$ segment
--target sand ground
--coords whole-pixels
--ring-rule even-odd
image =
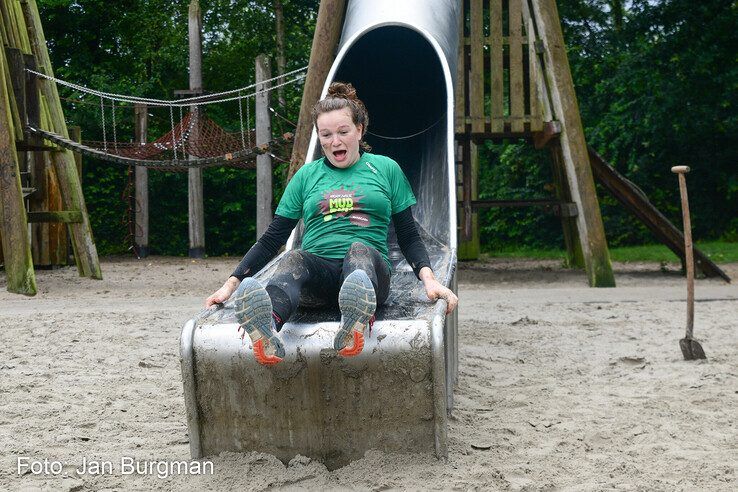
[[[37,272],[39,294],[33,299],[6,293],[4,275],[0,275],[0,489],[90,490],[351,489],[673,490],[677,489],[734,490],[738,489],[738,282],[729,285],[717,280],[697,280],[695,331],[710,359],[685,363],[677,346],[685,325],[685,280],[672,268],[643,264],[615,264],[617,289],[590,289],[582,272],[562,269],[556,262],[497,261],[460,265],[460,371],[455,406],[449,427],[449,456],[446,462],[424,455],[393,455],[374,450],[344,468],[329,472],[321,463],[298,457],[286,466],[270,455],[229,453],[213,458],[214,475],[199,476],[122,475],[117,468],[122,455],[141,460],[187,460],[189,453],[178,353],[180,328],[186,319],[198,312],[205,296],[221,284],[237,261],[232,258],[191,259],[158,257],[149,259],[109,258],[103,260],[104,281],[81,279],[73,268]],[[61,474],[17,474],[18,457],[62,462]],[[114,462],[114,474],[76,475],[83,458]],[[738,279],[738,264],[723,265],[733,279]]]

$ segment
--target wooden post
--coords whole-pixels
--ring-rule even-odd
[[[579,235],[576,221],[576,217],[571,217],[561,214],[561,221],[566,252],[567,252],[567,266],[571,268],[584,268],[585,264],[581,246],[579,240]],[[566,171],[564,163],[560,143],[557,141],[549,145],[552,162],[552,174],[558,200],[563,203],[572,203],[571,194],[566,176]]]
[[[48,265],[52,267],[67,264],[68,252],[67,225],[63,223],[50,223],[48,226]],[[45,160],[45,170],[47,174],[47,194],[45,198],[47,207],[46,211],[58,211],[65,210],[61,196],[60,183],[60,177],[54,166],[51,163],[49,152],[44,152]],[[51,128],[51,121],[49,117],[48,111],[42,111],[42,128]],[[74,165],[75,173],[77,168],[75,160]]]
[[[148,191],[148,168],[145,166],[135,166],[135,224],[134,239],[138,255],[141,259],[149,256],[149,217],[148,212],[149,208]],[[134,128],[135,136],[135,142],[142,145],[147,143],[148,113],[147,115],[148,107],[144,104],[136,104],[134,108],[135,120]]]
[[[7,82],[5,76],[7,65],[4,52],[0,52],[0,231],[5,269],[7,276],[7,288],[9,292],[31,295],[36,295],[36,285],[30,246],[26,213],[23,200],[19,166],[15,149],[15,130],[10,110],[10,99],[12,95],[7,93]]]
[[[293,146],[288,176],[289,180],[294,174],[305,162],[312,129],[311,112],[314,105],[318,101],[327,76],[336,54],[344,19],[346,0],[322,0],[320,3],[312,45],[308,69]]]
[[[573,201],[578,207],[577,225],[588,278],[590,286],[607,287],[615,285],[605,234],[591,170],[577,101],[555,0],[540,0],[532,3],[536,23],[545,48],[545,73],[549,80],[555,118],[560,121],[562,128],[560,140],[562,155]]]
[[[485,129],[484,72],[483,41],[483,4],[482,0],[471,0],[470,9],[470,37],[471,45],[470,49],[471,55],[471,71],[469,77],[469,93],[471,128],[472,133],[483,133]],[[464,237],[468,237],[465,233]]]
[[[503,71],[504,67],[504,57],[503,34],[502,30],[503,24],[503,17],[502,0],[490,0],[489,6],[490,10],[490,51],[489,55],[490,61],[490,101],[491,133],[504,132],[504,75]]]
[[[285,49],[284,51],[285,41],[284,14],[284,7],[281,0],[274,0],[274,5],[276,37],[276,51],[277,75],[282,76],[286,70]],[[278,102],[281,108],[285,107],[284,85],[277,88],[278,98]]]
[[[29,213],[49,211],[49,171],[52,165],[50,156],[45,152],[32,152],[29,168],[32,186],[37,190],[29,201]],[[49,234],[50,224],[41,222],[31,224],[32,241],[31,245],[34,265],[41,266],[47,266],[51,264],[49,245]],[[26,124],[37,128],[41,128],[41,108],[39,96],[37,76],[26,73]],[[39,146],[43,145],[43,140],[34,134],[25,134],[25,141],[31,146]],[[25,55],[25,68],[36,70],[35,58],[31,55]]]
[[[469,225],[469,234],[464,233],[459,235],[459,243],[457,255],[459,260],[475,260],[479,258],[480,250],[478,212],[469,207],[460,206],[462,220],[462,224]],[[470,140],[463,144],[469,146],[468,151],[463,152],[464,158],[470,159],[470,164],[468,167],[469,176],[463,176],[464,180],[469,179],[468,187],[469,199],[470,202],[478,199],[479,154],[477,145]],[[467,213],[469,217],[467,220]]]
[[[255,97],[256,125],[256,146],[267,143],[272,139],[272,135],[269,106],[269,96],[268,85],[263,82],[271,78],[271,72],[268,56],[261,54],[256,59],[256,89],[257,93]],[[267,153],[257,155],[256,172],[257,187],[256,208],[256,229],[257,239],[265,232],[273,217],[272,208],[272,165],[271,156]]]
[[[8,93],[8,100],[11,115],[15,130],[15,140],[23,140],[23,127],[25,122],[23,119],[26,113],[25,102],[25,77],[23,55],[20,49],[10,47],[6,47],[5,52],[6,58],[5,73],[11,82],[13,89],[13,93]]]
[[[69,224],[76,261],[80,275],[98,279],[102,278],[96,247],[94,241],[81,185],[72,153],[68,150],[52,152],[52,159],[59,183],[64,209],[70,211],[76,210],[82,213],[82,222]],[[35,0],[23,0],[21,4],[32,51],[41,72],[54,76],[37,6]],[[66,138],[69,136],[63,114],[56,84],[50,81],[45,81],[40,84],[50,116],[51,125],[50,130]]]
[[[78,143],[82,143],[81,132],[81,126],[70,126],[69,129],[70,139]],[[82,155],[79,153],[74,153],[74,158],[77,169],[78,174],[81,184],[82,182]]]
[[[205,239],[202,168],[188,168],[188,199],[189,221],[189,258],[203,258],[205,254]],[[189,64],[190,68],[189,81],[191,91],[202,91],[202,56],[201,33],[201,15],[199,0],[190,0],[188,16],[189,36]],[[195,141],[199,140],[199,110],[198,106],[191,106],[192,117],[196,120],[189,138]]]
[[[521,30],[522,26],[521,6],[522,0],[514,0],[509,2],[509,32],[508,41],[509,63],[509,87],[511,130],[514,133],[520,133],[524,131],[524,100],[522,34]]]

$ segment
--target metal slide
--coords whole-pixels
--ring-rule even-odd
[[[280,332],[288,353],[284,361],[272,368],[261,367],[254,359],[250,344],[239,339],[232,301],[219,310],[206,311],[186,323],[181,333],[181,360],[191,453],[196,458],[228,451],[257,451],[271,453],[286,462],[298,454],[322,461],[332,470],[361,457],[369,448],[397,452],[431,452],[442,458],[447,452],[447,416],[452,406],[457,370],[457,315],[445,316],[446,301],[431,303],[400,252],[391,230],[389,242],[394,271],[388,303],[377,310],[377,321],[361,355],[345,360],[332,349],[340,315],[337,308],[301,309]],[[348,5],[339,51],[323,91],[334,80],[353,82],[370,115],[368,142],[376,153],[391,156],[401,164],[419,201],[413,210],[439,281],[456,291],[456,204],[454,162],[453,104],[460,8],[458,0],[351,0]],[[279,256],[255,276],[265,284],[283,256]],[[314,132],[307,160],[320,157]],[[299,226],[292,236],[287,248],[299,248],[301,233]]]

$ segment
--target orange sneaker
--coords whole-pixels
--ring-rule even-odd
[[[358,355],[364,348],[364,332],[367,326],[370,330],[376,307],[376,294],[370,279],[364,270],[358,269],[347,276],[342,285],[339,294],[339,306],[341,313],[341,320],[339,330],[334,339],[334,347],[341,356],[348,357]]]
[[[285,353],[283,345],[276,332],[272,315],[272,304],[267,292],[256,279],[248,277],[243,280],[234,294],[235,314],[239,324],[239,331],[243,329],[242,339],[247,333],[252,342],[255,358],[261,365],[272,366],[283,360]]]

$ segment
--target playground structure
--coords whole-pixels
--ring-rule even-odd
[[[474,143],[486,139],[525,138],[538,146],[551,148],[557,168],[559,201],[547,204],[561,214],[569,255],[584,266],[591,286],[614,285],[593,179],[608,180],[610,191],[665,237],[673,233],[636,196],[638,191],[586,148],[554,1],[440,0],[434,3],[355,0],[348,3],[332,0],[321,4],[303,105],[309,108],[332,79],[351,80],[371,110],[372,122],[367,139],[376,152],[390,154],[402,164],[418,197],[416,216],[440,281],[454,287],[457,237],[473,239],[473,210],[502,204],[474,199]],[[338,466],[372,448],[400,451],[432,451],[442,457],[446,451],[446,416],[453,406],[453,386],[456,376],[456,317],[445,318],[443,301],[429,304],[390,237],[395,270],[391,295],[360,358],[341,360],[328,348],[337,324],[336,312],[304,310],[283,331],[285,343],[292,351],[281,365],[265,375],[236,335],[232,306],[201,314],[186,324],[182,336],[182,364],[192,455],[203,456],[225,450],[264,450],[287,460],[298,452]],[[36,217],[68,223],[81,275],[101,277],[74,159],[66,147],[93,152],[68,137],[54,80],[35,77],[26,68],[53,76],[34,1],[2,3],[5,50],[2,56],[0,148],[3,247],[9,290],[31,294],[35,291],[26,230],[28,221],[20,179],[22,162],[42,158],[45,173],[58,183],[63,204],[61,211],[41,210]],[[302,152],[306,113],[301,115],[295,150],[305,155],[299,164],[315,157],[315,136]],[[343,32],[335,46],[320,45],[320,33]],[[707,274],[713,264],[696,253],[699,268]],[[256,277],[267,280],[281,256]],[[299,247],[300,229],[293,234],[289,247]],[[457,225],[457,192],[463,216]]]
[[[263,134],[253,136],[250,128],[231,135],[216,126],[197,108],[213,96],[204,94],[198,76],[200,13],[197,0],[190,1],[191,89],[174,93],[192,96],[175,102],[123,96],[100,105],[102,120],[111,119],[112,141],[82,142],[78,127],[66,128],[56,85],[72,85],[54,78],[35,2],[5,2],[0,5],[4,49],[0,56],[4,88],[1,119],[6,123],[2,137],[3,177],[0,197],[4,203],[0,232],[4,240],[0,260],[8,276],[8,291],[33,295],[36,287],[33,266],[48,267],[67,264],[68,241],[81,275],[100,279],[101,274],[80,184],[82,154],[129,166],[129,186],[132,191],[135,167],[135,198],[131,192],[128,225],[133,250],[141,258],[148,254],[148,202],[147,177],[149,169],[189,171],[190,256],[203,255],[201,168],[212,166],[253,167],[253,158],[257,161],[257,234],[265,229],[271,217],[271,147],[284,145],[289,139],[271,137],[267,93],[301,77],[288,81],[270,77],[268,59],[257,59],[257,89],[252,95],[243,88],[225,92],[240,104],[245,99],[246,121],[250,121],[248,97],[256,99],[256,129]],[[585,268],[591,286],[614,285],[592,176],[684,262],[683,235],[648,200],[644,194],[583,142],[579,117],[554,2],[461,0],[457,73],[455,116],[457,174],[459,258],[472,260],[479,255],[478,210],[490,207],[536,206],[560,215],[569,265]],[[523,139],[551,151],[557,199],[517,200],[477,200],[478,142],[508,138]],[[309,108],[317,99],[328,72],[343,25],[344,0],[322,0],[290,166],[290,177],[305,160],[310,134]],[[172,130],[151,143],[147,140],[147,103],[169,105]],[[136,114],[135,144],[120,143],[115,136],[115,115],[128,105]],[[730,281],[729,277],[698,249],[694,251],[695,270]],[[115,95],[90,90],[104,99]],[[21,234],[30,223],[30,239]],[[158,162],[145,161],[154,153]],[[180,113],[176,126],[173,109]],[[181,114],[186,104],[190,113]]]

